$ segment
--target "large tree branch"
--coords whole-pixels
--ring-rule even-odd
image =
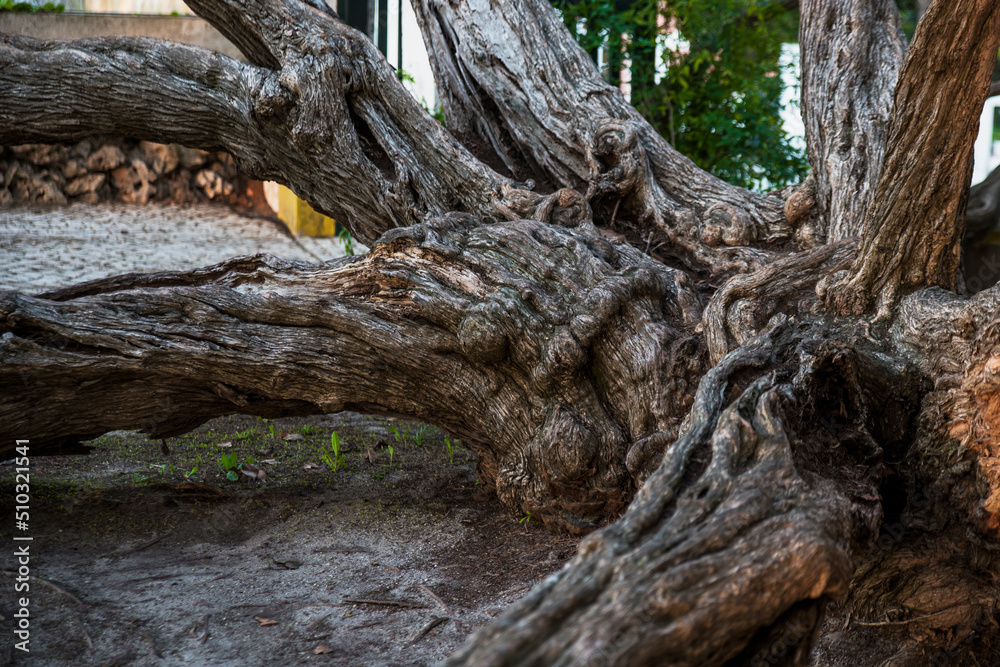
[[[589,58],[570,35],[547,0],[514,0],[500,13],[486,0],[439,1],[413,0],[431,59],[449,126],[459,135],[489,146],[510,171],[523,178],[533,177],[549,187],[576,187],[588,183],[588,196],[603,224],[619,223],[655,245],[681,246],[682,251],[721,271],[757,262],[753,255],[727,258],[727,252],[712,252],[709,246],[740,246],[786,238],[793,231],[785,222],[780,198],[749,193],[709,175],[671,147],[614,87],[603,81]]]
[[[80,40],[72,43],[48,42],[0,34],[0,145],[34,142],[72,141],[97,133],[139,136],[162,142],[173,142],[213,149],[245,148],[240,157],[245,162],[260,161],[259,152],[245,136],[254,91],[260,87],[268,72],[205,49],[144,38],[122,37]]]
[[[528,511],[554,528],[581,532],[619,509],[638,480],[651,470],[685,413],[705,358],[692,330],[701,314],[697,298],[677,272],[666,269],[626,244],[612,244],[591,227],[577,232],[530,221],[485,225],[472,217],[454,214],[420,226],[392,231],[362,258],[319,265],[289,263],[267,257],[242,258],[196,272],[121,276],[33,298],[9,293],[0,302],[0,428],[7,448],[21,432],[30,432],[34,451],[93,437],[109,430],[139,429],[158,437],[182,433],[214,416],[236,412],[269,416],[352,411],[408,417],[440,425],[480,452],[480,475],[507,505]]]
[[[805,665],[827,600],[846,593],[856,552],[875,534],[879,512],[872,480],[850,476],[833,483],[815,474],[832,458],[823,444],[830,433],[814,423],[825,416],[810,403],[810,389],[824,386],[834,375],[878,377],[884,389],[893,372],[880,370],[834,344],[802,350],[802,370],[794,383],[780,384],[773,375],[754,378],[754,371],[789,352],[780,341],[789,329],[780,325],[728,355],[703,378],[683,432],[619,522],[585,539],[572,562],[509,609],[498,621],[476,634],[447,664],[508,665],[595,664],[624,665],[674,665],[763,664],[776,644],[782,645],[781,664]],[[726,408],[736,376],[750,385]],[[842,399],[858,399],[858,383]]]
[[[360,240],[371,243],[386,230],[454,210],[472,213],[487,221],[545,216],[577,221],[590,216],[582,197],[567,193],[549,199],[519,188],[478,161],[412,99],[369,39],[330,16],[296,0],[247,3],[233,0],[209,4],[205,11],[226,30],[239,32],[238,42],[257,61],[280,67],[279,71],[243,64],[193,48],[140,39],[87,40],[52,44],[11,37],[0,40],[0,125],[0,140],[7,144],[68,139],[95,133],[114,133],[230,150],[246,174],[287,184],[316,208],[349,225]],[[260,45],[265,45],[273,60],[261,56]]]
[[[865,215],[860,252],[850,274],[821,285],[828,306],[844,314],[862,314],[875,304],[884,318],[905,290],[934,284],[954,289],[973,162],[973,144],[1000,42],[1000,4],[987,0],[962,0],[954,2],[934,2],[921,19],[898,81],[888,136],[888,146],[875,195]]]
[[[866,208],[871,203],[886,146],[886,131],[892,107],[892,94],[903,60],[904,40],[894,0],[807,0],[802,3],[798,42],[801,47],[801,106],[815,191],[815,211],[820,227],[816,235],[834,241],[859,235]]]
[[[514,19],[477,2],[465,7],[436,7],[438,21],[454,21],[454,53],[505,113],[519,145],[540,152],[532,158],[559,185],[588,186],[586,197],[568,187],[546,195],[537,194],[486,167],[414,102],[370,40],[329,14],[299,0],[225,0],[192,4],[238,44],[256,66],[216,58],[207,72],[199,71],[193,49],[148,41],[93,41],[52,45],[10,38],[0,46],[0,62],[9,81],[17,81],[17,95],[0,96],[5,109],[3,141],[10,143],[57,140],[92,133],[121,133],[161,140],[179,138],[190,145],[229,149],[244,173],[285,183],[316,208],[347,224],[360,240],[371,243],[386,230],[450,211],[468,212],[487,222],[527,218],[577,223],[591,217],[588,200],[598,203],[603,223],[624,228],[635,245],[655,249],[672,262],[723,275],[767,263],[773,253],[740,246],[788,237],[778,198],[755,195],[712,178],[675,151],[598,75],[547,4],[532,1],[517,6],[538,20]],[[142,70],[130,84],[109,48],[126,44],[138,56],[129,64]],[[129,89],[119,113],[109,115],[98,100],[108,87]],[[165,90],[188,84],[182,103],[156,105],[156,85]],[[198,108],[193,96],[214,96],[224,104],[187,116],[179,108]],[[66,74],[81,69],[80,61],[98,66],[93,79]],[[37,77],[35,57],[48,53],[46,77]],[[67,121],[63,124],[44,108],[57,110]],[[149,109],[151,114],[128,113],[127,108]],[[519,37],[498,45],[502,33]],[[147,115],[155,118],[158,129],[149,129]]]

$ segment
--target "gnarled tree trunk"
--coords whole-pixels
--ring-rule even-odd
[[[553,529],[588,534],[572,562],[470,640],[449,664],[805,664],[812,652],[877,633],[885,655],[863,654],[858,663],[912,664],[996,647],[1000,529],[1000,289],[965,298],[953,294],[968,191],[972,138],[1000,37],[1000,5],[986,0],[937,1],[927,11],[906,57],[893,2],[802,1],[803,98],[812,175],[786,197],[751,193],[721,182],[680,155],[602,79],[543,0],[414,0],[445,102],[449,132],[416,106],[372,44],[317,0],[192,0],[190,4],[241,48],[249,64],[190,47],[142,39],[103,39],[54,44],[0,35],[0,143],[46,142],[107,132],[228,150],[251,175],[282,181],[372,246],[368,255],[321,264],[292,263],[265,256],[239,258],[194,272],[118,276],[41,295],[0,294],[0,452],[28,433],[36,450],[63,448],[112,429],[140,429],[156,437],[182,433],[214,416],[235,412],[274,416],[352,410],[415,418],[445,427],[477,451],[481,477],[508,507],[531,511]],[[831,601],[846,608],[851,632],[827,631],[822,620]],[[974,200],[991,207],[987,185]]]

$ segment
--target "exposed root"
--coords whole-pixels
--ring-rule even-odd
[[[778,342],[791,329],[781,325],[726,356],[704,377],[682,433],[619,522],[588,537],[568,567],[541,585],[491,626],[481,631],[446,664],[519,665],[586,664],[647,665],[670,663],[675,665],[742,664],[763,656],[794,627],[795,640],[787,648],[787,664],[805,664],[826,600],[844,595],[851,577],[853,550],[873,536],[878,513],[869,501],[857,505],[846,497],[845,480],[835,482],[800,470],[788,430],[798,420],[787,417],[824,377],[807,372],[788,385],[779,379],[784,373],[758,375],[752,369],[772,366],[788,349]],[[747,387],[728,408],[726,397],[736,383]]]

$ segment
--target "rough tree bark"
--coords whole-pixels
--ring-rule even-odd
[[[229,150],[251,175],[279,180],[346,224],[373,249],[366,256],[316,265],[253,256],[186,273],[119,276],[40,295],[0,294],[0,453],[29,432],[34,451],[63,449],[112,429],[140,429],[156,437],[181,433],[216,415],[238,412],[272,417],[349,409],[420,419],[444,427],[477,451],[480,475],[508,507],[531,511],[553,529],[588,534],[573,561],[471,639],[448,664],[801,664],[834,648],[864,664],[918,664],[992,652],[999,646],[997,570],[1000,547],[1000,288],[966,298],[952,294],[968,193],[971,145],[1000,35],[1000,4],[986,0],[933,3],[905,56],[893,2],[802,1],[803,98],[812,175],[785,196],[753,194],[720,182],[674,151],[600,76],[542,0],[414,0],[445,102],[449,132],[418,108],[369,41],[340,22],[321,1],[192,0],[190,4],[240,47],[249,64],[193,48],[136,38],[47,43],[0,35],[0,144],[55,141],[108,132]],[[993,185],[983,185],[973,199],[990,212]],[[823,622],[832,603],[842,616],[837,628]]]

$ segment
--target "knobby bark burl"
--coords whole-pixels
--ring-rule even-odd
[[[248,64],[187,46],[133,38],[46,42],[0,35],[0,143],[62,141],[105,132],[228,150],[251,175],[280,180],[373,247],[366,256],[315,265],[249,256],[192,272],[118,276],[39,295],[0,294],[0,450],[30,432],[33,447],[58,451],[112,429],[138,429],[157,437],[182,433],[216,415],[239,412],[269,417],[351,410],[421,419],[449,430],[477,452],[480,476],[507,506],[539,516],[551,529],[588,534],[573,561],[471,639],[448,664],[803,664],[833,648],[866,664],[920,664],[993,652],[999,647],[997,561],[1000,534],[1000,289],[965,298],[952,293],[964,229],[972,139],[1000,35],[1000,6],[987,0],[933,3],[906,50],[893,3],[810,0],[802,5],[803,103],[812,173],[800,187],[769,195],[746,192],[711,177],[673,149],[600,76],[542,0],[413,0],[445,103],[446,130],[413,102],[373,45],[317,1],[192,0],[191,5],[241,48]],[[977,189],[971,236],[988,226],[992,185]],[[832,604],[847,626],[823,624]]]

